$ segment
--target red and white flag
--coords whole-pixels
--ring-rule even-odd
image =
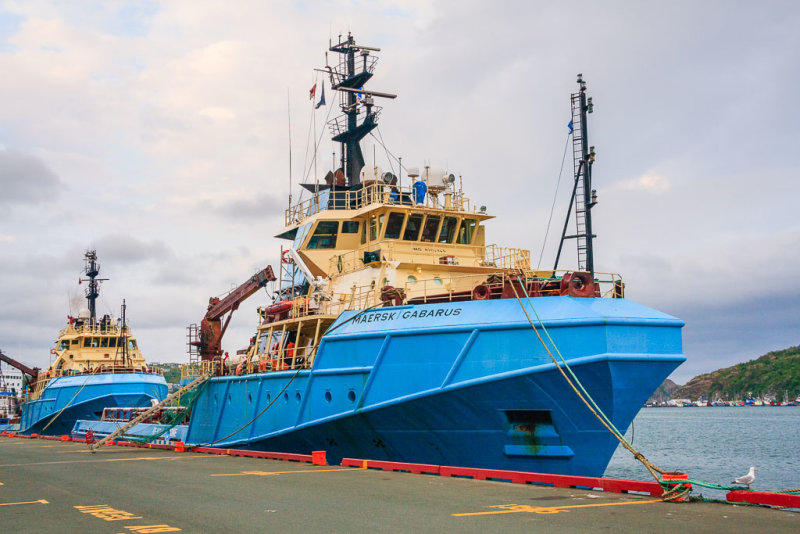
[[[309,99],[312,100],[315,98],[316,87],[317,87],[316,83],[315,83],[309,92]]]

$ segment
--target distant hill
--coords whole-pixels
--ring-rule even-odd
[[[680,388],[680,386],[668,378],[667,378],[653,394],[647,402],[650,403],[660,403],[665,402],[671,399],[674,391]]]
[[[672,393],[672,398],[681,398],[696,399],[703,396],[710,399],[721,398],[727,400],[741,399],[749,397],[773,396],[782,401],[787,394],[789,399],[793,399],[800,395],[800,345],[782,350],[770,352],[756,359],[695,377]]]

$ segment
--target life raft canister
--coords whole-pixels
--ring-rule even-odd
[[[596,284],[589,272],[569,272],[562,277],[560,285],[560,295],[566,295],[576,297],[594,297],[596,294]]]

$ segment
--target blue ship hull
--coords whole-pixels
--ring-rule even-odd
[[[20,424],[20,432],[26,434],[35,433],[49,435],[64,435],[70,433],[77,420],[99,420],[105,407],[136,407],[151,406],[151,400],[162,401],[167,395],[167,385],[162,375],[150,373],[98,373],[100,374],[65,376],[55,378],[48,383],[39,399],[23,403]],[[51,419],[63,409],[64,410],[51,423]]]
[[[186,439],[188,444],[301,453],[325,449],[332,464],[344,457],[593,476],[601,476],[618,444],[567,384],[551,360],[515,299],[493,300],[383,308],[358,315],[354,311],[343,314],[321,343],[312,369],[213,378],[195,403]],[[600,407],[621,431],[625,431],[647,398],[683,360],[681,336],[683,321],[624,299],[545,297],[530,300],[564,358]],[[530,306],[527,311],[540,327]]]

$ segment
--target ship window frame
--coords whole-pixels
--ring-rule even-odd
[[[423,225],[425,218],[425,213],[409,213],[405,223],[405,227],[403,231],[403,241],[418,241],[420,236]],[[415,219],[419,218],[415,234],[417,235],[409,235],[410,226],[409,224],[413,218]]]
[[[311,250],[316,249],[332,249],[336,248],[336,243],[339,231],[339,220],[320,220],[317,223],[306,247]]]
[[[116,348],[117,343],[117,338],[115,337],[110,337],[109,340],[109,348]]]
[[[67,350],[69,347],[69,340],[61,340],[57,350]]]
[[[343,234],[357,234],[359,231],[360,221],[342,221],[341,232]]]
[[[463,217],[456,233],[456,244],[470,245],[475,238],[479,225],[477,219],[469,218]],[[465,238],[469,233],[469,239],[462,238],[462,230],[465,230],[463,234]],[[468,228],[470,223],[472,223],[471,228]]]
[[[436,242],[443,244],[451,244],[453,243],[459,227],[460,225],[460,218],[455,216],[447,216],[447,215],[443,217],[439,232],[439,235]],[[453,221],[450,230],[450,234],[446,240],[442,240],[448,219],[449,220]]]
[[[91,346],[91,339],[93,339],[89,337],[85,337],[84,340],[83,347],[86,348],[92,347]]]
[[[71,340],[71,345],[78,345],[79,343],[79,342],[78,338],[75,338]]]
[[[137,344],[135,339],[128,339],[128,350],[137,350]]]
[[[384,239],[400,239],[401,234],[402,235],[405,224],[406,218],[406,213],[397,211],[391,211],[388,216],[386,220],[385,230],[384,235]],[[397,217],[394,216],[399,216],[400,218],[399,225],[396,226],[396,233],[394,232],[393,221],[393,217],[396,221]],[[389,235],[391,228],[393,231],[392,236]]]
[[[422,231],[419,238],[420,242],[432,243],[436,243],[436,238],[437,238],[442,221],[442,215],[437,215],[430,214],[426,216],[425,221],[422,227]],[[426,230],[428,230],[430,222],[436,220],[436,224],[435,228],[431,230],[431,237],[429,240],[425,239]]]
[[[100,338],[100,347],[103,348],[108,348],[109,346],[109,338],[106,336],[102,336],[104,337]]]

